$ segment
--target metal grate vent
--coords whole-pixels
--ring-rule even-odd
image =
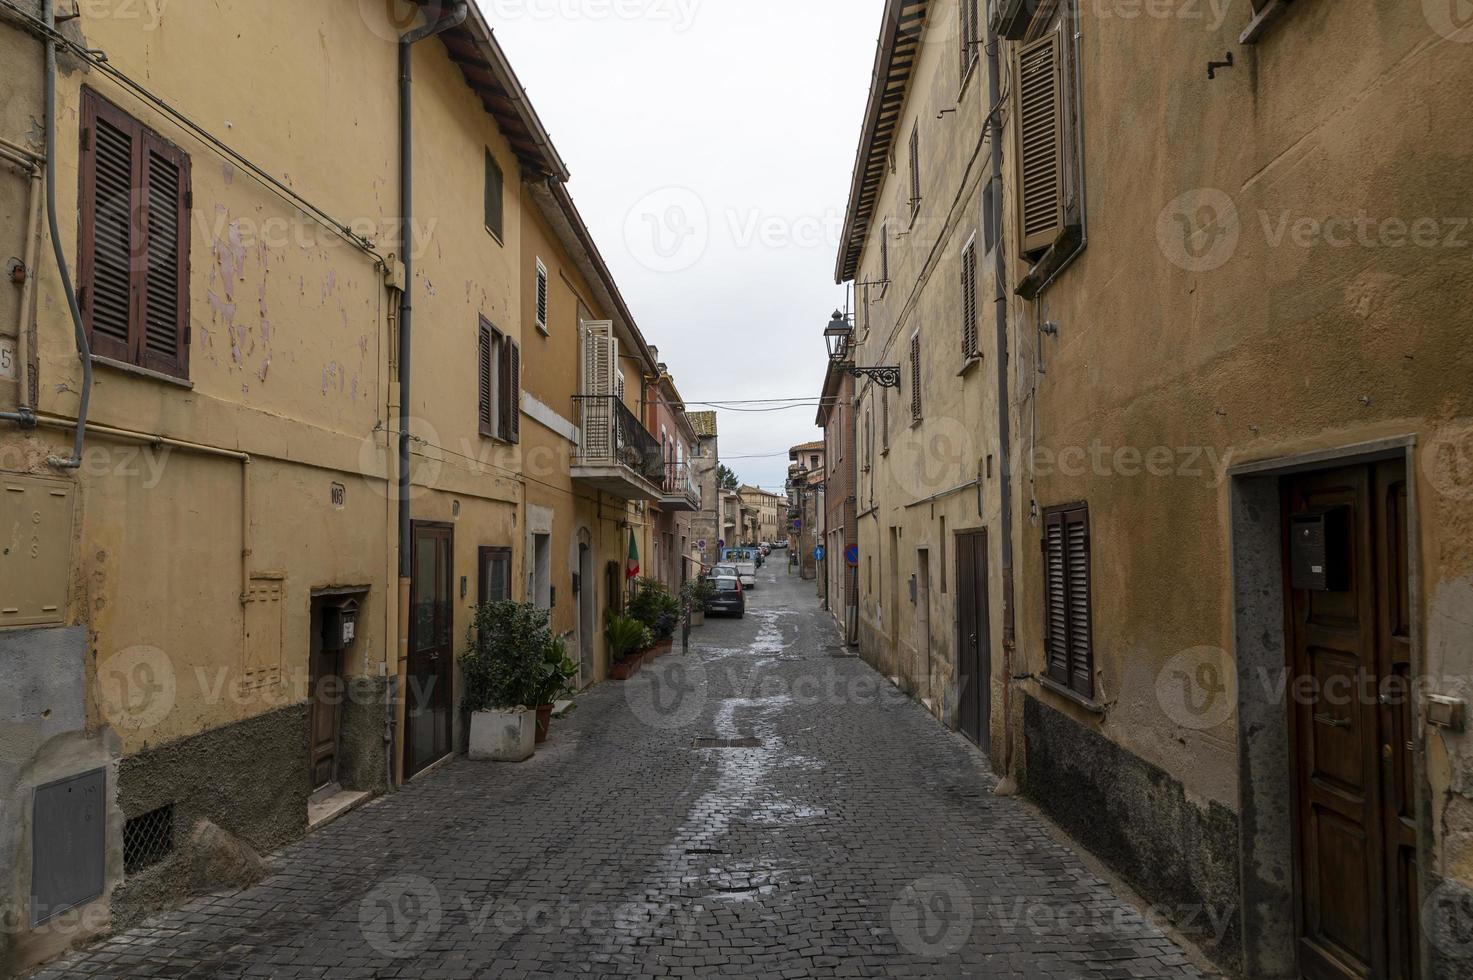
[[[159,862],[174,850],[174,805],[171,803],[125,821],[123,833],[124,869],[129,875]]]
[[[693,740],[693,747],[700,749],[721,749],[762,748],[761,740],[753,737],[741,738],[698,737]]]

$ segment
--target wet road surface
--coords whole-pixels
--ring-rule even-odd
[[[535,976],[873,976],[1079,978],[1200,977],[1179,949],[1044,830],[1027,806],[991,795],[995,781],[982,756],[839,646],[837,632],[814,598],[814,585],[789,575],[781,552],[762,570],[745,619],[713,620],[693,632],[690,655],[674,651],[627,683],[608,683],[586,693],[531,761],[517,766],[460,761],[345,817],[271,857],[272,875],[250,889],[202,897],[58,963],[42,977],[493,978]]]

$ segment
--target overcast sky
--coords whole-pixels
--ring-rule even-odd
[[[572,174],[569,186],[643,332],[669,366],[687,402],[818,396],[825,364],[822,327],[845,293],[831,281],[884,0],[477,0]],[[820,437],[813,403],[779,412],[719,411],[721,455],[745,482],[776,488],[785,480],[788,446]]]

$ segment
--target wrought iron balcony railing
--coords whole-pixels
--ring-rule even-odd
[[[693,508],[698,508],[701,502],[701,492],[695,481],[693,472],[689,463],[681,462],[666,462],[665,467],[665,474],[662,486],[663,496],[684,498]]]
[[[575,396],[580,437],[576,458],[577,464],[585,466],[622,466],[658,487],[666,480],[663,453],[659,441],[645,429],[638,419],[617,396]]]

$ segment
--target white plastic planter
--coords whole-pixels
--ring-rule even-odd
[[[496,710],[472,714],[469,738],[469,756],[473,761],[521,762],[531,757],[535,750],[535,710],[520,709],[516,710]]]

